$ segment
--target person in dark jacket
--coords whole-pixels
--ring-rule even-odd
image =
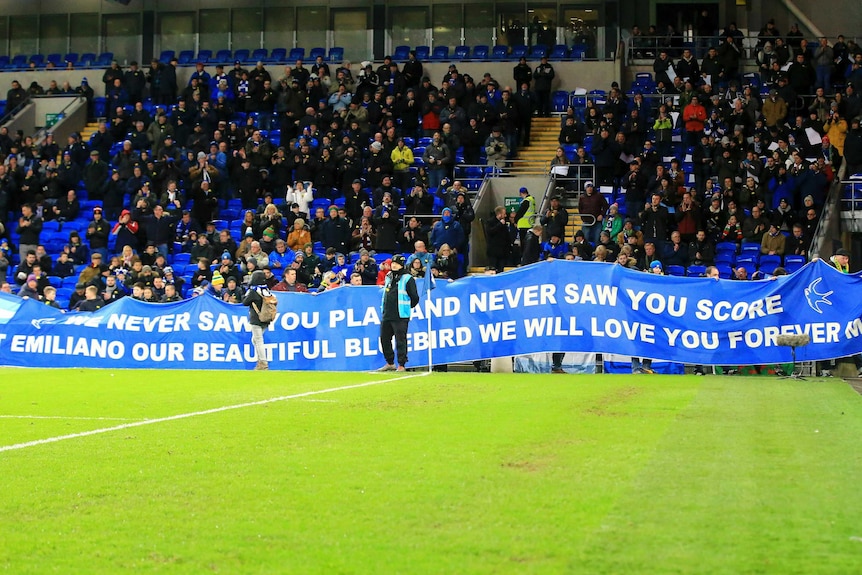
[[[419,303],[419,295],[415,281],[406,268],[406,258],[401,254],[395,254],[392,258],[390,271],[385,277],[381,307],[382,312],[380,334],[380,341],[386,364],[377,371],[405,371],[405,366],[408,360],[407,351],[407,335],[411,309]],[[396,369],[395,360],[396,349],[398,354],[398,365]],[[395,337],[395,350],[391,342]]]
[[[542,224],[536,223],[526,234],[522,248],[522,252],[521,265],[527,265],[538,262],[541,256],[541,240],[543,229]]]
[[[339,217],[337,206],[333,205],[329,207],[329,217],[320,224],[320,240],[325,248],[334,248],[337,253],[349,253],[348,248],[351,236],[351,230],[349,224],[346,219]]]
[[[269,322],[261,322],[258,312],[262,307],[264,298],[272,295],[268,287],[265,273],[259,269],[252,273],[249,288],[242,300],[242,304],[249,307],[249,321],[252,333],[252,343],[254,347],[257,360],[254,370],[265,370],[269,369],[264,342],[263,333],[269,326]]]
[[[497,273],[501,273],[506,265],[508,264],[512,249],[512,244],[507,226],[507,216],[505,207],[501,206],[497,206],[494,211],[492,218],[485,222],[486,246],[489,269],[494,269]]]
[[[549,64],[547,56],[543,56],[533,75],[534,83],[534,88],[537,100],[537,114],[541,117],[546,117],[550,116],[551,109],[550,96],[552,87],[552,83],[555,76],[554,68]]]

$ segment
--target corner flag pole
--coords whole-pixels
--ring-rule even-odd
[[[425,312],[427,317],[427,331],[428,353],[428,373],[432,372],[433,365],[432,356],[432,343],[431,304],[431,292],[433,285],[433,279],[431,271],[431,263],[429,262],[427,266],[424,280],[424,284],[426,295],[426,308]]]

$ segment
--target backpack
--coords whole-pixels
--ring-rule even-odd
[[[275,319],[277,312],[277,306],[278,300],[275,295],[269,294],[271,295],[262,295],[262,304],[260,308],[253,303],[252,305],[258,315],[259,320],[264,323],[270,323]]]

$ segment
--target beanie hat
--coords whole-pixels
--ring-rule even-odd
[[[210,282],[214,285],[223,285],[225,282],[223,277],[220,273],[219,271],[215,271],[212,276],[212,281]]]
[[[276,233],[272,227],[271,226],[266,228],[263,232],[263,236],[270,239],[271,240],[275,239],[276,235]]]

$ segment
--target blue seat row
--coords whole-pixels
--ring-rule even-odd
[[[500,45],[492,47],[485,45],[477,45],[472,47],[464,45],[454,47],[450,52],[450,46],[437,46],[432,48],[423,44],[414,48],[417,59],[425,61],[437,61],[494,60],[498,61],[507,60],[517,60],[523,57],[534,61],[546,56],[551,60],[583,59],[586,54],[586,46],[576,45],[571,48],[564,44],[558,44],[552,47],[540,44],[531,47],[526,45],[516,45],[512,46]],[[411,46],[402,45],[395,47],[392,57],[396,62],[406,61],[411,50]]]
[[[59,68],[65,68],[68,62],[77,68],[102,67],[108,67],[114,59],[114,52],[104,52],[98,55],[94,53],[85,53],[80,55],[76,53],[70,53],[63,55],[59,53],[53,53],[46,56],[39,54],[28,55],[19,54],[12,57],[5,55],[0,57],[0,70],[25,70],[30,68],[31,64],[36,68],[44,68],[50,63]]]
[[[344,58],[344,47],[331,47],[328,52],[322,47],[313,47],[307,53],[304,47],[290,49],[282,48],[275,48],[270,52],[267,48],[249,49],[239,49],[235,50],[225,49],[215,51],[211,50],[200,50],[197,54],[192,50],[183,50],[178,53],[173,50],[163,50],[157,59],[164,64],[168,63],[171,59],[176,58],[179,65],[184,66],[193,65],[199,62],[206,64],[231,64],[238,60],[244,65],[252,65],[259,61],[266,63],[277,64],[291,63],[301,60],[308,62],[314,62],[319,56],[330,62],[341,62]]]

